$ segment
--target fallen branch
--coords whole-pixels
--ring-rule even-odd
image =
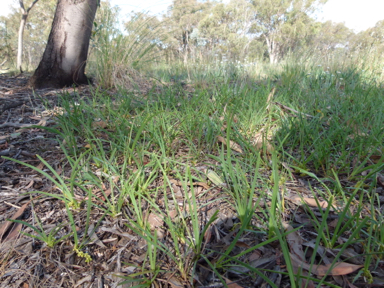
[[[36,158],[36,155],[32,153],[26,151],[15,149],[16,148],[10,149],[11,148],[5,150],[1,151],[0,152],[0,156],[12,156],[17,154],[18,153],[24,156],[32,158]]]
[[[0,128],[8,127],[21,128],[25,128],[34,126],[37,124],[27,124],[15,123],[7,122],[5,123],[0,125]]]
[[[7,109],[8,110],[12,108],[15,108],[24,104],[24,101],[20,102],[20,101],[18,102],[12,102],[4,105],[2,109],[0,114],[4,113]]]
[[[47,124],[51,124],[56,122],[54,121],[45,121],[47,120],[43,118],[39,123],[35,124],[27,124],[15,123],[7,122],[3,124],[0,124],[0,128],[8,127],[21,128],[32,128],[36,126],[46,126]]]

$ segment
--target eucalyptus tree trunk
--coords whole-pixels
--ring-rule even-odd
[[[30,11],[33,7],[39,0],[34,0],[31,4],[30,6],[26,11],[24,5],[23,0],[19,0],[20,7],[22,15],[22,18],[20,22],[19,30],[18,35],[18,41],[17,60],[17,69],[22,73],[22,65],[23,45],[23,36],[26,23],[28,16]]]
[[[34,74],[29,81],[30,86],[37,89],[44,88],[61,88],[65,86],[84,84],[88,83],[88,79],[85,74],[85,69],[87,58],[90,38],[92,31],[93,23],[99,2],[99,0],[58,0],[58,2],[47,45],[40,63]]]
[[[280,56],[279,43],[276,42],[273,36],[265,36],[267,46],[270,62],[271,64],[275,64],[279,62]]]

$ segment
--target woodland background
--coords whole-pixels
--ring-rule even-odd
[[[314,19],[314,14],[324,1],[315,0],[305,1],[264,1],[233,0],[226,4],[214,1],[175,0],[161,18],[140,12],[133,12],[128,15],[119,15],[119,9],[110,5],[108,1],[102,1],[95,21],[90,53],[91,61],[90,70],[92,70],[92,57],[97,55],[96,50],[100,50],[106,34],[116,42],[127,41],[126,51],[131,49],[129,57],[133,64],[164,61],[168,63],[180,60],[186,63],[211,63],[217,61],[240,62],[244,64],[259,62],[277,63],[294,57],[306,60],[310,58],[350,58],[374,57],[382,54],[384,45],[384,21],[377,22],[375,26],[357,34],[342,23],[320,22]],[[33,8],[28,16],[23,45],[23,70],[34,70],[39,63],[48,38],[56,4],[55,0],[40,0]],[[16,5],[9,15],[0,17],[0,35],[3,40],[0,44],[0,59],[8,61],[2,65],[2,69],[11,69],[16,66],[17,43],[21,14]],[[124,16],[122,24],[117,21],[120,16]],[[135,49],[142,50],[142,53],[134,54]],[[25,7],[30,4],[26,0]]]

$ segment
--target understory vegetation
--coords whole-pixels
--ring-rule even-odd
[[[333,51],[321,57],[315,53],[292,53],[275,65],[259,61],[232,61],[213,54],[203,59],[185,62],[182,58],[169,60],[148,41],[136,42],[112,34],[113,27],[104,26],[94,36],[88,73],[97,85],[90,86],[92,97],[87,97],[78,92],[61,94],[54,125],[40,128],[55,134],[60,150],[66,154],[57,168],[41,157],[42,166],[36,167],[20,160],[12,160],[38,172],[52,182],[52,190],[28,192],[32,205],[37,199],[48,197],[60,207],[60,225],[47,229],[44,221],[33,213],[33,221],[11,220],[24,224],[23,233],[37,240],[50,257],[59,257],[66,245],[74,254],[74,265],[94,267],[112,259],[122,272],[118,274],[123,287],[345,287],[370,287],[363,285],[382,284],[384,249],[384,212],[381,206],[384,200],[384,107],[383,64],[381,56],[367,51],[351,55],[344,51]],[[144,33],[141,24],[132,29]]]
[[[352,283],[374,283],[374,272],[383,259],[383,213],[381,207],[383,192],[383,91],[380,71],[367,70],[346,65],[312,65],[307,63],[287,63],[278,67],[255,67],[232,63],[185,66],[160,64],[151,68],[152,77],[140,75],[142,81],[129,81],[127,90],[122,86],[112,94],[97,87],[92,88],[92,98],[62,94],[60,104],[62,114],[57,116],[57,127],[45,128],[57,134],[61,148],[65,153],[60,174],[42,159],[44,170],[30,166],[52,180],[56,188],[51,191],[36,191],[29,194],[53,197],[64,204],[68,220],[49,233],[37,218],[35,227],[22,221],[28,228],[24,231],[54,250],[63,241],[71,243],[81,265],[98,262],[93,235],[108,221],[116,223],[141,245],[143,252],[141,261],[126,259],[124,263],[132,271],[122,275],[124,281],[142,287],[166,281],[172,285],[200,286],[217,284],[250,287],[254,281],[265,282],[272,287],[302,287],[306,285],[337,287],[344,281]],[[337,281],[338,277],[351,273],[351,277]]]

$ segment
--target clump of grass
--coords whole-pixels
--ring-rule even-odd
[[[118,89],[122,87],[131,89],[140,90],[140,86],[145,82],[146,86],[151,85],[152,81],[148,81],[146,77],[141,73],[139,69],[144,67],[156,60],[159,56],[160,52],[159,48],[153,39],[162,40],[159,22],[156,17],[143,13],[132,13],[129,20],[124,25],[124,34],[117,28],[119,25],[117,18],[118,10],[102,6],[98,13],[99,23],[95,23],[94,32],[92,37],[89,70],[94,77],[99,86],[105,88],[113,88]]]

